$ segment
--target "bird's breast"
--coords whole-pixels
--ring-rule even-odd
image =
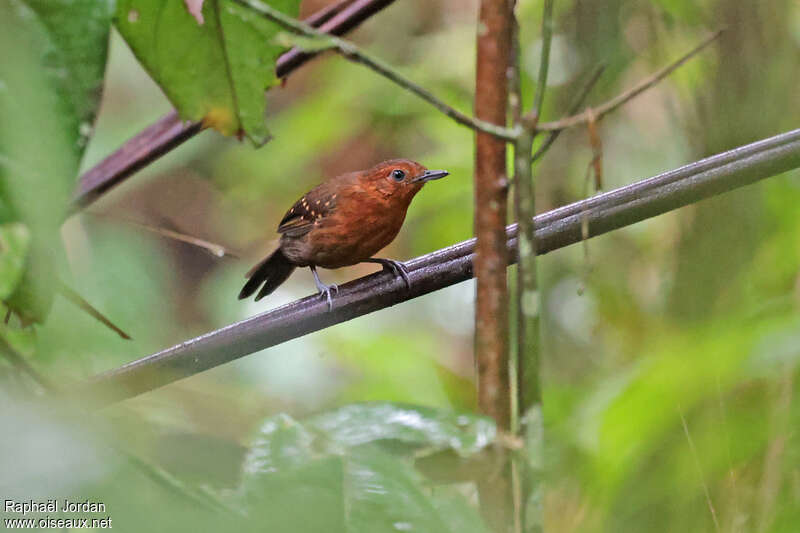
[[[316,222],[311,231],[295,242],[283,242],[284,252],[289,254],[293,262],[302,265],[315,265],[325,268],[337,268],[355,264],[371,257],[394,240],[403,223],[408,206],[392,205],[391,198],[378,198],[355,195],[348,201],[340,201],[334,211]]]

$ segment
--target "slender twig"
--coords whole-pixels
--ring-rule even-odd
[[[593,108],[596,120],[601,119],[640,94],[655,85],[689,60],[713,42],[723,33],[725,29],[720,29],[704,39],[701,43],[679,59],[663,68],[652,75],[642,80],[633,87],[599,106]],[[585,112],[555,121],[537,124],[537,130],[542,131],[555,131],[587,123],[588,117]]]
[[[70,302],[91,316],[126,340],[132,339],[128,334],[117,326],[109,319],[76,292],[64,283],[58,280],[58,292]]]
[[[693,440],[691,437],[685,417],[679,405],[678,410],[683,429],[685,435],[699,475],[706,501],[716,532],[719,533],[720,527],[716,512],[702,468],[699,456]]]
[[[520,400],[524,386],[523,382],[524,368],[523,362],[524,354],[519,348],[520,335],[524,335],[524,327],[520,329],[521,320],[516,319],[517,349],[510,352],[512,373],[510,377],[511,389],[511,431],[514,436],[521,435],[522,404]],[[513,124],[522,126],[522,113],[521,72],[520,63],[521,49],[519,37],[519,24],[516,14],[517,4],[515,0],[512,22],[512,54],[509,89],[509,103]],[[521,464],[519,455],[512,455],[511,460],[511,475],[513,506],[513,533],[522,533],[526,519],[528,506],[523,503],[527,501],[528,488],[540,480],[525,480],[526,465]],[[519,145],[533,138],[528,129],[514,145],[514,181],[518,180],[521,173],[517,166],[521,164],[531,167],[530,148],[527,152],[527,156],[520,157],[524,152],[519,151]],[[515,288],[515,305],[517,317],[519,316],[522,288],[522,278],[518,269]],[[520,197],[515,189],[514,202],[516,220],[519,221]],[[540,509],[536,509],[537,516]]]
[[[539,297],[536,267],[536,249],[534,219],[535,209],[535,183],[532,171],[532,160],[531,155],[535,128],[541,111],[547,84],[552,34],[553,0],[545,0],[543,7],[541,57],[534,106],[527,119],[522,119],[524,130],[515,143],[515,193],[516,219],[519,225],[517,300],[517,400],[520,416],[530,407],[541,403],[541,394],[539,380]]]
[[[81,176],[79,185],[74,197],[71,214],[92,203],[104,194],[136,172],[177,147],[203,130],[202,125],[198,122],[181,121],[176,112],[172,111],[147,128],[136,135],[102,161]],[[341,11],[324,8],[324,14],[314,14],[308,19],[309,23],[322,23],[319,30],[336,35],[344,34],[357,26],[396,0],[356,0],[354,3],[343,2]],[[287,76],[310,59],[318,55],[293,48],[279,58],[276,65],[276,75],[282,78]]]
[[[515,0],[512,34],[512,55],[509,85],[509,104],[512,124],[522,126],[523,102],[521,87],[521,70],[520,66],[521,50],[519,35],[519,24],[516,14],[517,4]],[[522,374],[520,350],[517,341],[516,349],[511,351],[511,365],[514,370],[512,377],[512,391],[513,395],[512,408],[512,422],[511,427],[512,433],[516,434],[520,433],[521,405],[520,399],[522,390]],[[522,154],[519,150],[520,139],[514,144],[514,175],[510,183],[517,181],[520,172],[518,166],[524,163],[524,157],[520,158]],[[519,221],[520,199],[519,188],[515,186],[513,197],[514,203],[514,212],[515,220]],[[518,318],[519,308],[519,293],[522,286],[518,269],[516,281],[515,304]],[[517,327],[516,332],[518,341],[521,331]],[[533,138],[532,134],[528,136],[529,140]],[[530,167],[530,158],[528,162]]]
[[[223,246],[212,242],[179,232],[146,224],[139,222],[127,221],[127,222],[140,228],[164,237],[170,239],[185,243],[202,249],[208,252],[212,255],[219,258],[225,257],[240,258],[238,254],[232,252]]]
[[[554,0],[545,0],[543,7],[543,14],[541,35],[542,45],[537,83],[533,106],[531,112],[532,117],[529,121],[535,124],[540,116],[546,89],[549,69],[549,62],[553,28],[553,12]]]
[[[605,69],[605,65],[599,65],[593,72],[568,108],[568,115],[575,115],[578,111],[585,101],[589,94],[596,84]],[[545,140],[534,153],[531,159],[535,162],[545,155],[548,150],[560,135],[563,129],[558,129],[549,132]]]
[[[155,226],[127,218],[117,217],[102,213],[86,212],[90,215],[114,221],[119,221],[156,234],[165,238],[182,242],[200,248],[214,256],[220,258],[225,257],[240,258],[239,254],[233,252],[222,245],[187,234],[165,228]]]
[[[429,293],[471,278],[475,246],[475,240],[469,240],[406,262],[412,288],[407,290],[403,281],[386,272],[379,272],[340,286],[332,311],[328,311],[327,304],[314,295],[206,334],[100,375],[71,390],[76,395],[86,395],[93,406],[98,407],[143,393],[286,341]],[[535,220],[537,252],[541,255],[582,241],[585,226],[591,238],[795,168],[800,168],[800,129],[728,151],[662,174],[538,215]],[[515,260],[517,226],[512,224],[507,230],[510,263]]]
[[[315,37],[324,40],[330,44],[330,48],[349,60],[363,65],[431,104],[438,110],[458,123],[476,130],[496,137],[511,142],[516,138],[518,132],[513,130],[471,117],[455,109],[441,100],[426,89],[404,77],[386,63],[364,52],[354,44],[337,37],[326,34],[257,0],[233,0],[236,2],[283,26],[288,29],[309,37]]]
[[[514,47],[516,52],[512,69],[512,90],[516,93],[512,98],[520,103],[514,114],[514,124],[522,130],[514,145],[514,178],[515,218],[518,224],[517,271],[515,298],[516,323],[515,380],[515,424],[513,428],[518,434],[521,430],[520,421],[529,409],[542,403],[539,378],[540,340],[539,318],[540,298],[538,289],[534,219],[535,211],[535,181],[532,168],[532,149],[537,123],[541,112],[547,85],[552,34],[552,17],[554,0],[544,0],[541,31],[542,41],[539,73],[531,113],[521,118],[521,94],[520,79],[518,26],[515,16]],[[540,478],[523,484],[522,473],[523,469],[515,460],[512,465],[512,477],[514,482],[515,532],[521,532],[528,519],[523,511],[527,507],[522,503],[527,500],[528,490],[533,483],[542,484]],[[537,521],[541,523],[543,510],[538,504],[533,512]]]
[[[341,8],[327,20],[315,19],[316,14],[304,20],[307,24],[318,29],[322,32],[334,35],[343,35],[356,27],[371,16],[392,4],[396,0],[356,0],[337,5]],[[309,52],[298,47],[294,47],[279,58],[276,65],[276,75],[280,78],[285,78],[298,67],[317,56],[320,52]],[[324,7],[321,11],[325,11]]]

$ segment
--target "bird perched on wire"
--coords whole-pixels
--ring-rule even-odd
[[[277,230],[281,235],[279,248],[251,269],[246,276],[248,280],[239,294],[239,299],[247,298],[257,291],[256,301],[271,293],[288,278],[296,267],[309,267],[313,273],[320,296],[327,300],[329,311],[333,306],[331,290],[338,292],[338,286],[321,283],[316,267],[333,269],[365,262],[377,263],[401,277],[410,288],[407,270],[402,263],[389,259],[371,257],[395,239],[403,223],[412,198],[418,193],[426,182],[447,176],[449,172],[442,170],[428,170],[420,164],[410,160],[396,159],[382,162],[369,169],[340,175],[323,182],[299,199],[282,219]]]

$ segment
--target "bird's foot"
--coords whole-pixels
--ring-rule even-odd
[[[318,286],[319,293],[319,297],[322,299],[327,300],[328,310],[331,311],[333,307],[332,295],[332,291],[338,293],[338,286],[335,284],[325,285],[320,283]]]
[[[401,277],[405,283],[407,290],[411,287],[408,270],[405,265],[401,262],[389,259],[378,259],[375,261],[383,266],[384,270],[392,272],[396,277]]]
[[[311,268],[315,281],[316,286],[319,292],[320,298],[327,300],[328,306],[328,311],[332,311],[333,305],[331,291],[335,291],[338,295],[338,286],[334,284],[327,285],[322,282],[319,277],[315,266],[311,266]]]

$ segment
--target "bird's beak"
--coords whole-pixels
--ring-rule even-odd
[[[414,178],[411,183],[421,182],[425,182],[433,180],[440,179],[449,175],[449,172],[445,170],[427,170],[422,174]]]

